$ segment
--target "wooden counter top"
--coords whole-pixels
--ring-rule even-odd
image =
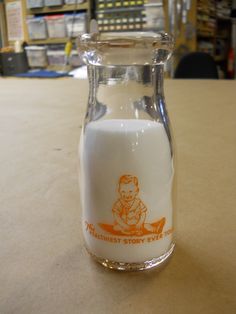
[[[87,96],[87,82],[68,78],[56,80],[0,79],[0,141],[1,145],[0,164],[0,314],[7,314],[140,314],[234,314],[236,307],[236,117],[236,81],[200,81],[166,80],[166,99],[176,142],[177,174],[178,239],[175,253],[169,264],[161,271],[154,271],[139,273],[122,273],[106,270],[92,261],[84,249],[80,225],[81,217],[77,179],[77,148]]]

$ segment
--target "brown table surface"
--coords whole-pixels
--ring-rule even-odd
[[[87,95],[87,82],[71,79],[48,80],[10,79],[0,79],[0,141],[1,145],[0,166],[0,314],[26,314],[30,313],[49,314],[97,313],[184,314],[199,314],[236,313],[236,136],[236,81],[166,81],[166,97],[176,143],[178,193],[177,206],[178,210],[177,247],[174,255],[170,262],[163,270],[138,273],[121,273],[104,269],[92,261],[84,249],[81,232],[81,214],[77,178],[77,149]]]

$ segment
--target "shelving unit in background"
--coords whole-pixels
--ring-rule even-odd
[[[98,23],[100,32],[124,31],[137,30],[142,30],[146,21],[146,18],[144,10],[144,3],[147,2],[143,0],[125,1],[118,1],[96,0],[96,16]]]
[[[65,38],[51,38],[39,40],[28,40],[28,44],[31,45],[45,45],[62,44],[66,44],[67,40],[68,42],[68,37],[63,37]],[[74,38],[73,41],[75,40]]]
[[[75,45],[75,40],[77,35],[73,35],[68,29],[66,16],[71,16],[71,28],[77,29],[77,34],[79,24],[84,31],[88,30],[88,26],[91,18],[91,0],[65,0],[59,5],[53,5],[54,0],[44,0],[44,6],[35,8],[26,6],[26,11],[25,13],[28,19],[33,18],[33,22],[39,20],[45,23],[46,27],[46,36],[33,36],[34,32],[31,32],[31,37],[28,28],[28,37],[27,42],[33,51],[35,46],[41,47],[45,47],[46,51],[48,66],[49,69],[60,70],[65,70],[65,45],[70,39],[73,43],[73,47],[69,60],[70,65],[75,67],[81,64]],[[75,14],[83,15],[83,19],[77,24]],[[64,20],[63,25],[65,25],[64,31],[61,30],[59,19]],[[35,54],[40,53],[40,50],[35,49]],[[41,53],[45,55],[42,49]],[[27,0],[22,0],[26,3]],[[72,63],[71,60],[75,60]],[[49,7],[49,2],[51,2]]]
[[[86,13],[87,21],[87,28],[89,23],[91,15],[91,8],[90,1],[88,0],[82,3],[69,4],[65,4],[57,6],[44,7],[40,8],[27,8],[26,11],[27,16],[50,16],[54,14],[67,14],[71,13],[72,15],[76,10],[76,13],[80,13],[84,12]],[[48,38],[44,40],[43,39],[37,40],[28,39],[28,43],[31,44],[39,45],[46,44],[46,45],[51,44],[63,44],[67,42],[69,36],[65,36],[67,37],[53,38]]]
[[[197,28],[196,36],[197,46],[197,50],[200,51],[206,52],[213,56],[213,57],[217,63],[219,68],[226,78],[227,74],[227,60],[230,47],[231,37],[231,21],[230,17],[231,1],[226,0],[222,1],[204,0],[197,0],[197,15],[196,22]]]
[[[27,13],[28,15],[35,14],[44,14],[53,13],[70,12],[75,10],[75,7],[77,11],[85,10],[90,12],[90,3],[88,0],[87,2],[75,4],[66,4],[59,6],[45,7],[39,8],[35,8],[27,9]]]
[[[96,18],[98,22],[100,32],[115,32],[138,31],[150,30],[153,31],[161,31],[165,30],[164,7],[164,1],[157,1],[151,2],[147,0],[121,0],[117,1],[107,0],[96,0],[95,3]]]

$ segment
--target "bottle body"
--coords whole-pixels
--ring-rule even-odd
[[[147,120],[106,120],[90,123],[82,140],[83,146],[81,159],[82,163],[84,180],[83,195],[83,233],[88,250],[97,257],[120,263],[139,264],[163,255],[170,250],[172,243],[172,234],[173,230],[171,193],[173,173],[173,168],[168,139],[164,129],[160,123]],[[121,225],[123,220],[125,224]]]
[[[117,40],[115,46],[115,53],[106,54],[105,64],[99,64],[89,63],[88,68],[89,81],[90,87],[88,105],[80,143],[80,180],[82,211],[82,223],[85,245],[92,256],[99,262],[107,267],[122,270],[141,270],[151,268],[164,262],[171,254],[174,248],[173,237],[173,222],[172,185],[174,172],[173,163],[173,152],[169,120],[165,105],[163,90],[163,63],[150,64],[143,60],[145,54],[143,49],[137,57],[142,59],[141,64],[108,64],[110,59],[113,63],[117,58]],[[157,59],[168,56],[162,50],[158,50]]]

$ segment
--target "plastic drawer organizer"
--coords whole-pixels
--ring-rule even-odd
[[[80,13],[75,15],[71,14],[65,15],[65,21],[66,25],[67,35],[71,37],[76,37],[80,35],[82,33],[86,32],[86,14],[84,13]]]
[[[44,0],[45,2],[45,6],[49,7],[52,6],[59,6],[63,4],[63,0]]]
[[[50,16],[45,16],[45,18],[47,25],[48,32],[49,38],[63,38],[67,36],[66,30],[65,19],[64,15],[52,15]]]
[[[84,2],[84,0],[65,0],[65,2],[64,0],[65,4],[80,4]]]
[[[53,45],[48,47],[47,52],[48,61],[49,65],[58,65],[56,66],[64,65],[65,63],[65,56],[64,45]]]
[[[27,46],[29,47],[25,47],[26,52],[29,66],[33,68],[44,68],[47,66],[47,62],[46,47],[36,46]]]
[[[47,37],[47,32],[45,19],[42,17],[36,17],[32,18],[28,18],[27,21],[28,28],[29,38],[33,40],[42,39],[46,39]]]
[[[42,8],[44,5],[44,0],[27,0],[27,7],[28,9],[37,8]]]
[[[29,17],[27,20],[28,31],[30,40],[35,40],[51,38],[64,38],[68,36],[74,38],[78,36],[82,33],[85,33],[87,29],[87,17],[86,13],[79,13],[77,14],[67,14],[51,15],[36,17]]]
[[[77,50],[72,50],[71,53],[69,61],[69,63],[73,68],[81,66],[83,63],[83,62],[78,54]]]
[[[97,4],[96,16],[99,26],[99,30],[103,32],[120,31],[138,30],[142,30],[146,22],[146,18],[144,6],[144,0],[138,0],[128,1],[124,0],[116,1],[100,0],[96,0]]]

